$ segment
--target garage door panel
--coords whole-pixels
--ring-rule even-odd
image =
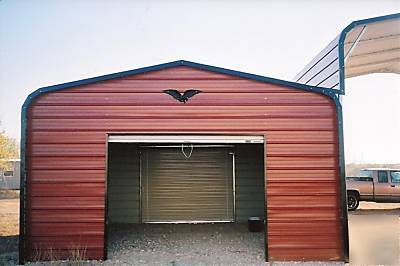
[[[148,148],[143,148],[142,159],[142,215],[143,222],[197,221],[233,221],[233,173],[232,156],[228,147],[208,148],[203,148],[195,147],[190,158],[186,158],[181,149],[169,147],[165,148]],[[190,148],[185,147],[184,151],[186,155],[190,154]]]

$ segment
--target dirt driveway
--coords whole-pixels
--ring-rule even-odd
[[[19,191],[7,190],[0,190],[0,265],[13,265],[17,262],[18,254],[18,244],[19,222]]]
[[[400,265],[400,204],[394,203],[381,204],[361,202],[359,209],[353,212],[349,212],[349,228],[350,250],[350,264],[365,265]]]

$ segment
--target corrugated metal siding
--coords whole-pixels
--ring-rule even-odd
[[[115,143],[113,144],[109,144],[108,153],[108,184],[107,188],[108,196],[108,213],[109,223],[140,223],[140,200],[139,157],[137,147],[136,145]]]
[[[319,94],[191,68],[183,66],[78,87],[45,94],[34,101],[28,112],[28,150],[35,153],[28,155],[27,191],[27,247],[30,257],[34,257],[35,248],[56,247],[63,251],[71,248],[71,243],[86,246],[90,258],[102,258],[104,238],[103,230],[95,230],[89,238],[83,237],[91,226],[102,228],[104,219],[106,133],[115,132],[165,133],[170,132],[265,134],[267,142],[266,172],[267,178],[268,241],[269,255],[275,259],[343,259],[339,211],[338,175],[337,124],[334,103],[327,97]],[[197,88],[203,91],[183,105],[160,91],[169,88],[187,89]],[[66,202],[77,197],[85,197],[66,208],[63,204],[51,208],[45,205],[33,205],[35,201],[48,197],[52,200],[57,200],[62,196]],[[57,237],[44,235],[37,227],[42,223],[46,223],[50,231],[64,224],[71,226],[59,232]],[[299,144],[291,149],[282,144]],[[94,202],[98,209],[92,209]]]
[[[235,182],[236,200],[235,205],[236,209],[235,216],[235,220],[241,222],[247,222],[248,218],[254,216],[265,217],[264,190],[264,150],[262,144],[252,144],[250,145],[237,145],[235,149],[235,176],[236,174]]]

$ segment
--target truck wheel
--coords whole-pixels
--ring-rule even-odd
[[[353,211],[356,210],[359,205],[359,199],[358,195],[357,195],[354,193],[349,193],[347,196],[347,201],[348,209],[349,211]]]

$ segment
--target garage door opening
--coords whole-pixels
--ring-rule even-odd
[[[248,252],[263,262],[265,254],[265,232],[252,233],[247,230],[248,217],[259,217],[265,220],[264,151],[264,137],[248,136],[244,137],[230,136],[110,136],[108,146],[107,209],[107,243],[108,257],[119,256],[128,250],[136,257],[152,254],[156,257],[165,254],[183,254],[194,257],[206,254],[212,260],[214,252],[224,252],[231,256],[243,257],[241,253]],[[231,250],[226,250],[230,246]]]

